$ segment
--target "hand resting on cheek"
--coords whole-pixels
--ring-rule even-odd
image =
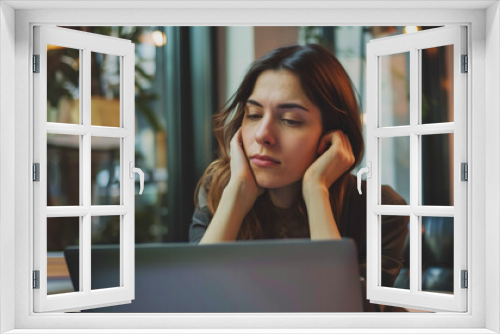
[[[318,145],[317,153],[320,155],[309,167],[304,174],[303,182],[303,186],[313,185],[328,188],[355,163],[355,159],[348,136],[340,130],[334,130],[336,131],[331,131],[322,136]]]
[[[244,150],[242,139],[242,129],[240,127],[233,137],[230,143],[231,154],[230,161],[231,178],[230,179],[229,184],[234,186],[241,187],[248,196],[248,199],[253,203],[264,191],[264,189],[258,186],[256,182],[255,177],[250,166]]]

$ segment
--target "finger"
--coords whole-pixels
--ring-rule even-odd
[[[232,143],[238,149],[242,147],[243,145],[242,141],[241,128],[239,128],[233,136]]]
[[[354,154],[348,135],[344,133],[343,135],[344,139],[343,141],[346,152],[348,155],[351,161],[351,165],[355,163],[355,159]]]
[[[347,134],[343,133],[343,135],[345,147],[347,151],[352,153],[352,148],[349,138]]]
[[[236,143],[237,139],[238,130],[237,133],[236,131],[234,135],[233,133],[233,135],[230,142],[231,144],[232,145]]]
[[[237,144],[241,144],[241,128],[239,128],[236,132],[234,136],[235,141]]]
[[[348,149],[348,145],[349,141],[347,135],[343,132],[341,132],[340,135],[341,140],[343,148],[343,149],[347,150]]]
[[[243,155],[244,154],[243,151],[241,143],[240,145],[239,135],[239,131],[241,130],[238,130],[233,136],[230,146],[231,146],[231,156],[235,157],[239,157]]]
[[[338,130],[334,131],[331,137],[331,146],[337,148],[335,149],[339,149],[342,148],[343,144],[343,142],[342,131]]]
[[[242,141],[242,129],[241,127],[237,130],[236,134],[238,143],[240,143],[241,145]]]
[[[331,146],[334,140],[333,137],[335,131],[331,131],[322,136],[322,137],[318,146],[318,154],[323,154],[327,149],[330,144]]]
[[[319,143],[318,147],[317,152],[319,155],[323,154],[329,141],[330,141],[330,135],[332,134],[326,134],[322,136],[319,142]]]
[[[342,131],[338,130],[337,132],[336,130],[334,142],[336,142],[339,148],[343,150],[346,149],[347,149],[346,142],[346,138],[347,138],[346,134]],[[333,145],[333,142],[332,143]]]

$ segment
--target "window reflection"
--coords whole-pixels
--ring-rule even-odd
[[[381,127],[410,125],[410,76],[409,69],[410,55],[408,51],[404,53],[396,54],[380,57],[380,71],[381,91],[380,93]]]
[[[380,138],[381,165],[381,184],[390,186],[399,194],[404,198],[407,204],[410,204],[410,137],[406,136],[404,137],[384,138]],[[381,205],[389,205],[391,204],[382,202]]]
[[[101,126],[120,127],[120,57],[96,52],[91,52],[91,125],[96,126]]]
[[[80,64],[80,50],[52,45],[47,45],[47,122],[51,122],[79,124],[79,120]]]
[[[95,137],[91,137],[91,144],[92,148],[91,153],[91,192],[92,196],[91,205],[120,205],[120,145],[121,139],[117,138]]]
[[[454,172],[453,165],[454,155],[453,150],[454,144],[454,134],[441,134],[439,135],[426,135],[421,137],[422,153],[421,159],[422,163],[421,205],[446,206],[454,206]]]
[[[47,295],[57,294],[80,291],[79,287],[75,289],[70,279],[68,266],[63,254],[64,250],[68,248],[79,250],[80,224],[80,217],[59,217],[55,218],[47,218]]]
[[[80,185],[79,181],[80,177],[79,173],[80,169],[79,161],[80,159],[79,136],[71,135],[47,134],[47,206],[67,206],[72,205],[77,207],[80,203]]]
[[[91,219],[91,241],[92,245],[91,256],[91,289],[93,290],[120,286],[120,274],[121,270],[120,257],[120,220],[121,216],[93,216]],[[102,250],[109,250],[103,252]]]
[[[426,291],[439,292],[449,294],[453,294],[453,279],[454,275],[453,271],[454,265],[454,217],[421,217],[422,227],[422,291]]]
[[[422,91],[422,124],[449,122],[454,122],[453,101],[454,97],[453,82],[454,79],[453,72],[454,61],[453,56],[453,45],[444,46],[426,49],[421,50],[422,80],[421,93]]]

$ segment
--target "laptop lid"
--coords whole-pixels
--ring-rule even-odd
[[[361,312],[363,308],[355,243],[349,239],[333,241],[314,241],[299,239],[280,239],[260,241],[244,241],[207,245],[197,245],[182,243],[136,245],[135,260],[135,300],[130,304],[94,309],[89,312],[146,312],[150,313],[167,312]],[[119,271],[119,249],[115,246],[92,246],[92,289],[116,286],[119,281],[115,274]],[[79,265],[78,249],[67,248],[65,255],[73,285],[78,287]]]

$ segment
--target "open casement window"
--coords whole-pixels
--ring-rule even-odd
[[[367,165],[369,172],[367,179],[367,298],[374,303],[436,311],[467,311],[467,290],[464,285],[467,272],[466,234],[467,212],[467,143],[466,122],[467,98],[466,27],[451,26],[369,41],[367,48]],[[385,286],[381,269],[389,260],[384,258],[382,241],[391,238],[390,232],[383,228],[383,222],[390,216],[409,216],[408,235],[409,263],[405,272],[409,282],[407,286]],[[383,201],[382,188],[387,183],[406,200],[407,205],[392,205]],[[449,246],[449,251],[435,250],[445,244]]]
[[[34,28],[34,62],[33,67],[34,97],[34,250],[33,287],[35,312],[72,311],[128,303],[134,298],[134,172],[142,173],[134,167],[134,142],[135,130],[134,107],[134,84],[135,46],[131,41],[61,28],[41,26]],[[105,286],[95,286],[92,278],[101,273],[93,271],[94,248],[111,247],[116,249],[114,260],[116,276],[109,277]],[[64,275],[68,284],[70,267],[72,283],[69,289],[52,289]]]

